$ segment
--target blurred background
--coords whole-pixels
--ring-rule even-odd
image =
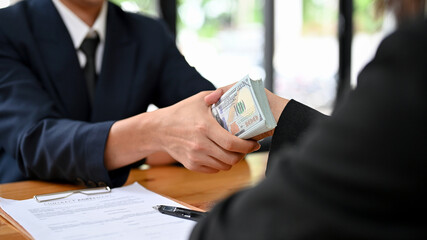
[[[357,74],[373,56],[381,39],[393,30],[395,24],[391,14],[376,14],[374,0],[294,0],[290,1],[278,0],[182,0],[175,1],[147,0],[111,0],[127,11],[136,12],[162,19],[169,10],[174,20],[175,29],[177,45],[189,63],[195,67],[202,75],[219,87],[239,80],[248,73],[260,75],[266,79],[267,87],[282,97],[295,99],[327,114],[331,112],[334,106],[340,81],[346,81],[351,87],[355,87]],[[0,0],[0,9],[13,4],[17,0]]]

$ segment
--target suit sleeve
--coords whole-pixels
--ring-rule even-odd
[[[329,239],[426,239],[426,192],[427,147],[426,134],[427,111],[426,82],[427,77],[425,53],[427,49],[426,24],[414,31],[408,29],[397,32],[383,42],[374,60],[365,68],[360,76],[358,87],[333,114],[330,118],[317,121],[293,147],[280,149],[273,157],[269,175],[256,187],[237,193],[216,206],[209,215],[195,227],[191,239]]]
[[[29,57],[25,53],[27,46],[19,46],[19,41],[13,41],[0,31],[0,145],[11,158],[3,158],[10,160],[17,161],[22,174],[25,178],[83,183],[90,185],[104,185],[117,186],[123,184],[127,177],[127,170],[121,170],[113,172],[109,172],[105,169],[103,161],[105,143],[111,126],[114,122],[89,123],[67,119],[60,112],[52,99],[39,82],[38,78],[26,64]]]
[[[159,34],[162,35],[158,38],[162,43],[160,49],[162,49],[162,59],[160,64],[162,67],[159,82],[157,89],[156,98],[154,104],[159,107],[166,107],[200,92],[200,91],[211,90],[215,90],[214,85],[198,73],[194,67],[190,66],[178,49],[174,39],[171,34],[165,26],[161,23],[161,30]]]
[[[327,118],[327,116],[311,108],[292,99],[288,103],[282,113],[280,117],[272,139],[271,147],[269,153],[269,160],[267,166],[266,174],[268,174],[274,158],[278,151],[285,148],[290,148],[297,144],[298,140],[302,139],[304,135],[315,120],[320,119],[318,120]]]

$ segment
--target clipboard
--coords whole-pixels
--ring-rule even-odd
[[[73,190],[61,192],[50,193],[46,194],[34,195],[33,198],[39,203],[47,202],[49,201],[67,198],[68,197],[76,193],[80,193],[86,195],[91,195],[111,193],[111,188],[107,186],[104,187],[90,188]],[[20,224],[13,218],[8,214],[1,208],[0,209],[0,216],[1,216],[7,221],[16,229],[24,235],[29,239],[34,239],[30,233]]]
[[[51,202],[39,202],[34,198],[19,200],[5,199],[1,203],[0,214],[4,216],[5,220],[20,232],[31,239],[49,239],[54,240],[58,239],[58,228],[63,238],[81,239],[85,236],[106,236],[104,227],[108,229],[109,234],[120,236],[124,239],[137,239],[141,238],[148,239],[154,235],[162,239],[187,239],[195,223],[191,221],[163,216],[151,207],[160,204],[183,206],[176,202],[153,192],[136,183],[129,185],[112,189],[105,187],[72,191],[58,192],[44,196],[39,194],[36,198],[40,201],[46,200],[61,199]],[[82,190],[83,194],[73,194]],[[87,196],[85,194],[101,194],[97,195]],[[146,231],[147,227],[151,231]]]
[[[86,195],[93,195],[111,193],[111,189],[108,185],[104,187],[90,188],[73,190],[61,192],[51,193],[38,195],[34,195],[34,197],[33,197],[36,201],[40,203],[54,200],[63,199],[68,197],[74,194],[79,193]]]

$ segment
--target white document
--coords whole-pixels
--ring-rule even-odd
[[[152,207],[156,205],[164,205],[183,206],[171,200],[145,189],[137,183],[119,188],[115,188],[109,193],[88,196],[78,193],[62,199],[39,203],[34,198],[20,201],[0,198],[0,207],[24,228],[34,239],[53,240],[64,239],[68,240],[83,239],[112,239],[116,240],[141,239],[171,240],[188,239],[195,222],[162,214]]]

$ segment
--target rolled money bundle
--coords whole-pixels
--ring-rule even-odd
[[[277,125],[270,108],[267,97],[265,93],[263,81],[260,79],[252,79],[247,75],[226,92],[223,95],[218,102],[212,105],[212,113],[213,115],[221,126],[233,134],[243,139],[248,139],[273,129]]]

